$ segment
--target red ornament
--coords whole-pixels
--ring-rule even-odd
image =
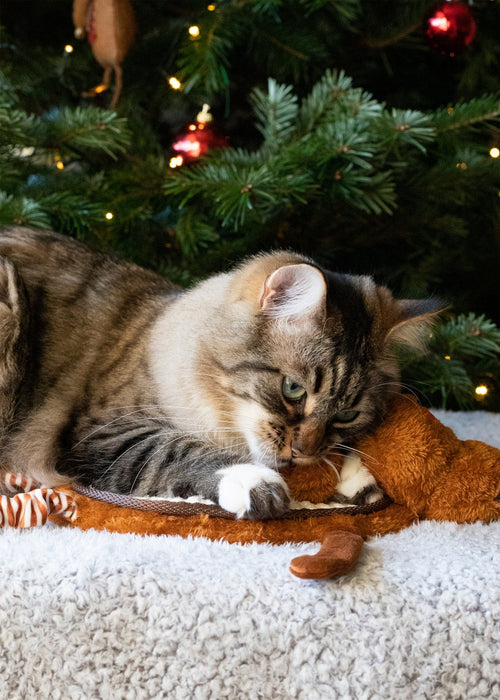
[[[178,135],[172,146],[177,155],[170,159],[170,167],[176,167],[191,162],[206,154],[211,149],[224,146],[226,142],[226,139],[217,134],[210,125],[212,119],[208,105],[204,105],[202,111],[198,114],[195,122],[189,124],[186,131]]]
[[[449,0],[436,6],[426,22],[426,35],[430,46],[443,54],[451,56],[463,51],[471,44],[476,35],[477,27],[475,20],[469,7],[459,0]]]

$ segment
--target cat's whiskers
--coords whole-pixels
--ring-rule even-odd
[[[71,449],[73,450],[77,447],[83,442],[98,432],[106,428],[120,420],[136,413],[140,413],[143,409],[138,410],[129,412],[129,413],[121,415],[105,424],[98,427],[93,430],[73,445]]]
[[[205,459],[209,456],[217,453],[218,452],[227,452],[227,448],[219,446],[216,449],[207,451],[200,455],[197,455],[188,460],[182,461],[182,466],[185,467],[199,460],[201,461]],[[151,455],[148,458],[142,465],[136,475],[133,482],[129,494],[133,493],[134,487],[140,475],[149,462],[163,449],[167,446],[163,444]],[[234,446],[235,447],[246,446],[246,441],[241,443]],[[185,436],[182,434],[178,439]],[[223,468],[224,464],[221,464],[221,468]]]
[[[150,434],[145,438],[134,444],[120,454],[107,468],[99,477],[101,480],[105,476],[120,459],[126,454],[133,449],[140,446],[146,442],[151,438],[156,436]]]
[[[358,449],[351,446],[340,443],[335,443],[335,446],[344,449],[349,452],[358,454],[364,457],[367,461],[371,461],[375,464],[378,464],[378,460],[370,455]]]
[[[145,421],[151,421],[159,423],[162,423],[162,417],[158,416],[150,416],[144,415],[135,421],[133,420],[125,421],[125,419],[142,412],[143,408],[142,407],[138,409],[119,416],[96,428],[90,432],[73,445],[71,449],[74,450],[83,442],[87,440],[98,432],[103,430],[120,421],[124,421],[124,425],[140,424]],[[227,426],[222,425],[220,428],[215,429],[205,429],[204,431],[194,430],[188,430],[188,434],[203,433],[201,432],[216,434],[219,432],[229,431],[233,430],[233,426],[227,420]]]
[[[325,457],[321,457],[321,461],[323,461],[327,464],[332,468],[336,475],[338,480],[340,481],[340,473],[338,468],[335,464]]]
[[[153,435],[149,434],[142,440],[135,443],[120,454],[107,468],[100,476],[101,478],[107,474],[112,467],[126,454],[133,449],[141,445],[151,438],[156,439],[160,437],[165,437],[169,434],[161,432]],[[186,437],[186,433],[181,433],[170,440],[161,444],[160,449],[170,447],[174,443],[181,439]],[[190,435],[204,434],[207,431],[200,430],[198,431],[193,431]]]
[[[224,446],[217,446],[215,449],[196,455],[190,459],[183,461],[183,466],[186,466],[196,462],[197,461],[202,461],[208,456],[215,454],[219,452],[223,454],[227,454],[228,449],[233,449],[241,447],[246,447],[247,445],[246,440],[245,442],[237,443],[229,448]],[[228,465],[221,463],[221,469]],[[241,455],[239,456],[240,460],[241,460]]]
[[[134,487],[141,473],[146,466],[151,460],[157,454],[163,449],[164,449],[164,445],[162,445],[159,449],[154,452],[148,458],[143,464],[137,473],[133,482],[130,489],[129,493],[131,494],[133,493]]]

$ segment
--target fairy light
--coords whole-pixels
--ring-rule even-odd
[[[483,397],[487,395],[488,393],[488,387],[485,385],[479,385],[475,387],[475,392],[478,397]]]
[[[193,38],[197,38],[199,36],[200,32],[200,30],[198,26],[197,25],[193,25],[189,27],[188,31],[189,35]]]
[[[64,163],[60,160],[56,162],[56,168],[60,170],[63,170],[65,166],[64,167]]]
[[[216,5],[214,4],[210,4],[207,6],[207,10],[211,12],[216,10]]]
[[[446,360],[451,360],[451,356],[449,355],[445,355],[444,358]]]
[[[72,45],[68,44],[66,46],[65,44],[64,50],[66,54],[70,54],[72,53],[74,49]]]
[[[181,88],[181,82],[174,76],[172,76],[169,80],[168,82],[171,87],[175,90],[177,90]]]
[[[178,155],[179,156],[172,157],[169,162],[169,164],[170,168],[174,168],[179,167],[183,164],[184,160],[182,156]]]
[[[489,155],[493,158],[495,159],[499,157],[500,155],[500,149],[497,147],[492,147],[489,152]]]
[[[111,220],[114,218],[114,214],[112,212],[108,211],[105,215],[106,220],[110,221]]]

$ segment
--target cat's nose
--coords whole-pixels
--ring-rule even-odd
[[[291,452],[293,458],[304,458],[312,456],[313,455],[310,455],[306,454],[295,447],[293,443],[292,444],[292,448]]]
[[[302,457],[311,457],[315,455],[323,442],[324,434],[324,428],[317,425],[313,425],[309,426],[303,426],[299,434],[293,438],[291,446],[292,456],[297,458]]]

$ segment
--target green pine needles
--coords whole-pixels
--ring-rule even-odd
[[[440,134],[449,130],[466,129],[477,123],[495,122],[500,116],[500,96],[490,96],[432,114],[411,110],[388,109],[365,91],[355,87],[343,71],[328,71],[301,102],[290,85],[281,85],[269,78],[267,93],[256,87],[249,97],[255,116],[256,127],[262,136],[261,146],[256,150],[226,148],[213,153],[194,166],[170,172],[164,187],[165,193],[175,197],[181,210],[187,206],[194,209],[205,222],[211,221],[215,231],[220,227],[236,230],[252,220],[264,225],[290,214],[291,209],[319,202],[326,209],[345,205],[373,215],[391,214],[397,206],[397,191],[402,182],[415,176],[416,168],[424,166],[429,147],[439,144]]]
[[[105,203],[96,201],[99,187],[92,183],[92,173],[107,160],[115,161],[124,154],[130,144],[130,132],[125,118],[118,118],[116,113],[92,107],[54,109],[40,116],[29,115],[20,109],[4,107],[0,111],[0,226],[21,225],[67,231],[77,235],[89,230],[103,215]]]
[[[443,408],[468,410],[474,407],[500,411],[500,329],[483,315],[478,316],[470,313],[460,315],[443,320],[433,328],[428,341],[427,354],[418,357],[406,351],[402,355],[404,381],[406,386],[418,391],[426,404]]]

